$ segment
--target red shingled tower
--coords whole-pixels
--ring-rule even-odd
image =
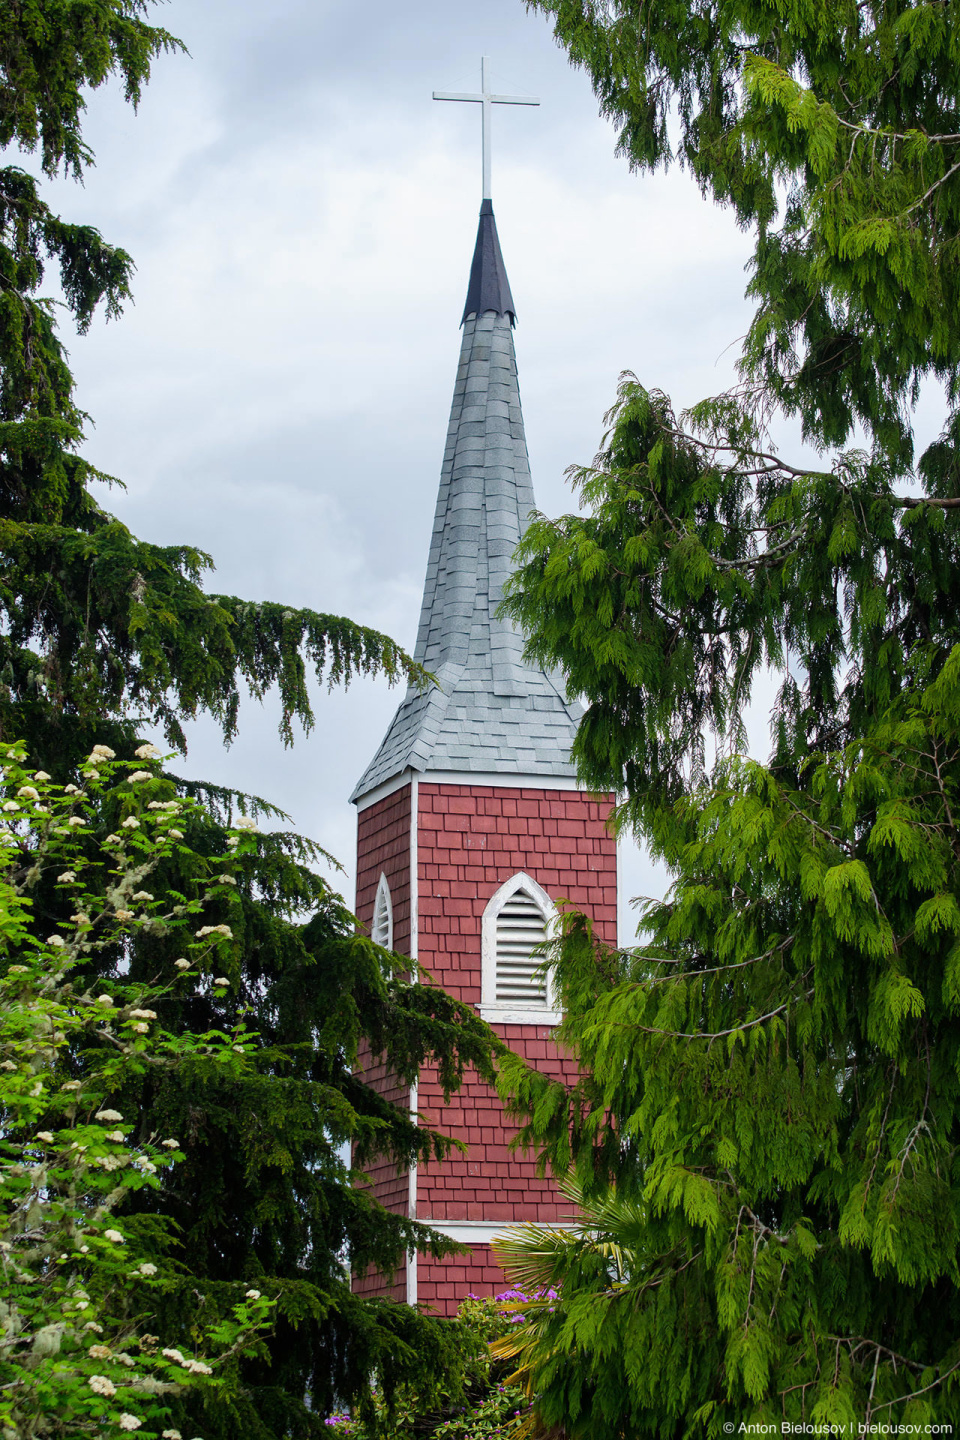
[[[512,1047],[540,1069],[559,1075],[570,1065],[551,1040],[559,1016],[532,949],[550,933],[557,898],[565,897],[592,916],[600,939],[616,942],[616,851],[605,823],[612,799],[580,792],[569,755],[579,713],[553,677],[523,661],[521,638],[496,612],[517,543],[534,504],[521,411],[512,331],[515,315],[490,201],[484,201],[463,322],[463,338],[427,573],[416,658],[438,677],[440,687],[424,695],[409,692],[353,796],[359,808],[357,914],[378,941],[416,960],[447,991],[475,1006]],[[509,1152],[511,1133],[492,1090],[472,1076],[447,1107],[429,1068],[414,1093],[394,1097],[469,1144],[468,1154],[397,1177],[392,1164],[371,1171],[377,1195],[391,1210],[420,1219],[470,1245],[471,1256],[436,1262],[423,1255],[409,1260],[390,1294],[452,1314],[466,1293],[491,1293],[504,1285],[488,1246],[492,1236],[511,1222],[560,1220],[570,1211],[549,1180],[537,1178],[534,1161]],[[353,1280],[358,1292],[388,1294],[384,1279],[373,1274]]]

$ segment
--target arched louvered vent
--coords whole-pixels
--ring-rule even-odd
[[[544,956],[534,952],[547,938],[546,918],[536,900],[525,888],[519,888],[500,908],[496,922],[496,1004],[546,1007],[548,1002],[546,977],[543,972]]]
[[[385,876],[381,874],[376,895],[371,933],[371,937],[376,944],[386,949],[393,949],[392,907],[389,886]]]

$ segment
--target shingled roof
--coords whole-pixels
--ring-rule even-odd
[[[510,623],[496,616],[513,555],[534,504],[520,400],[512,330],[515,314],[490,201],[484,201],[469,285],[460,356],[427,569],[415,658],[436,675],[440,686],[425,693],[407,692],[377,753],[353,792],[354,801],[408,770],[575,778],[570,751],[581,709],[567,702],[557,680],[522,659],[523,641]]]

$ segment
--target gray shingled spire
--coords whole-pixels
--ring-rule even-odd
[[[496,613],[515,550],[534,504],[520,402],[512,329],[514,310],[490,204],[485,200],[471,275],[459,363],[428,564],[415,658],[438,677],[439,686],[424,694],[409,691],[376,754],[353,793],[354,800],[405,771],[504,774],[574,778],[569,753],[581,709],[567,702],[555,679],[523,661],[521,636]]]

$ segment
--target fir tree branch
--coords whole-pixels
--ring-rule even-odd
[[[684,967],[683,979],[698,979],[708,975],[725,973],[737,970],[763,962],[784,951],[794,943],[796,936],[790,935],[781,942],[762,953],[745,960],[706,968],[696,968],[698,956],[677,958],[651,955],[644,950],[637,952],[630,952],[659,965],[675,965]],[[636,983],[631,987],[623,987],[642,991],[653,985],[668,983],[675,983],[675,977],[670,975],[651,977]]]
[[[953,1366],[927,1385],[916,1391],[910,1392],[875,1406],[873,1413],[878,1413],[883,1410],[910,1401],[943,1385],[946,1380],[960,1369],[960,1359]],[[915,1362],[910,1362],[901,1357],[895,1357],[902,1363],[914,1369],[922,1370],[926,1368]]]
[[[656,1027],[645,1026],[634,1022],[623,1022],[605,1018],[604,1025],[621,1030],[633,1031],[670,1038],[712,1041],[750,1030],[783,1013],[800,999],[811,999],[816,994],[816,990],[809,990],[801,996],[792,996],[779,1007],[753,1019],[725,1030],[713,1032],[679,1032]],[[809,971],[800,979],[808,978]]]

